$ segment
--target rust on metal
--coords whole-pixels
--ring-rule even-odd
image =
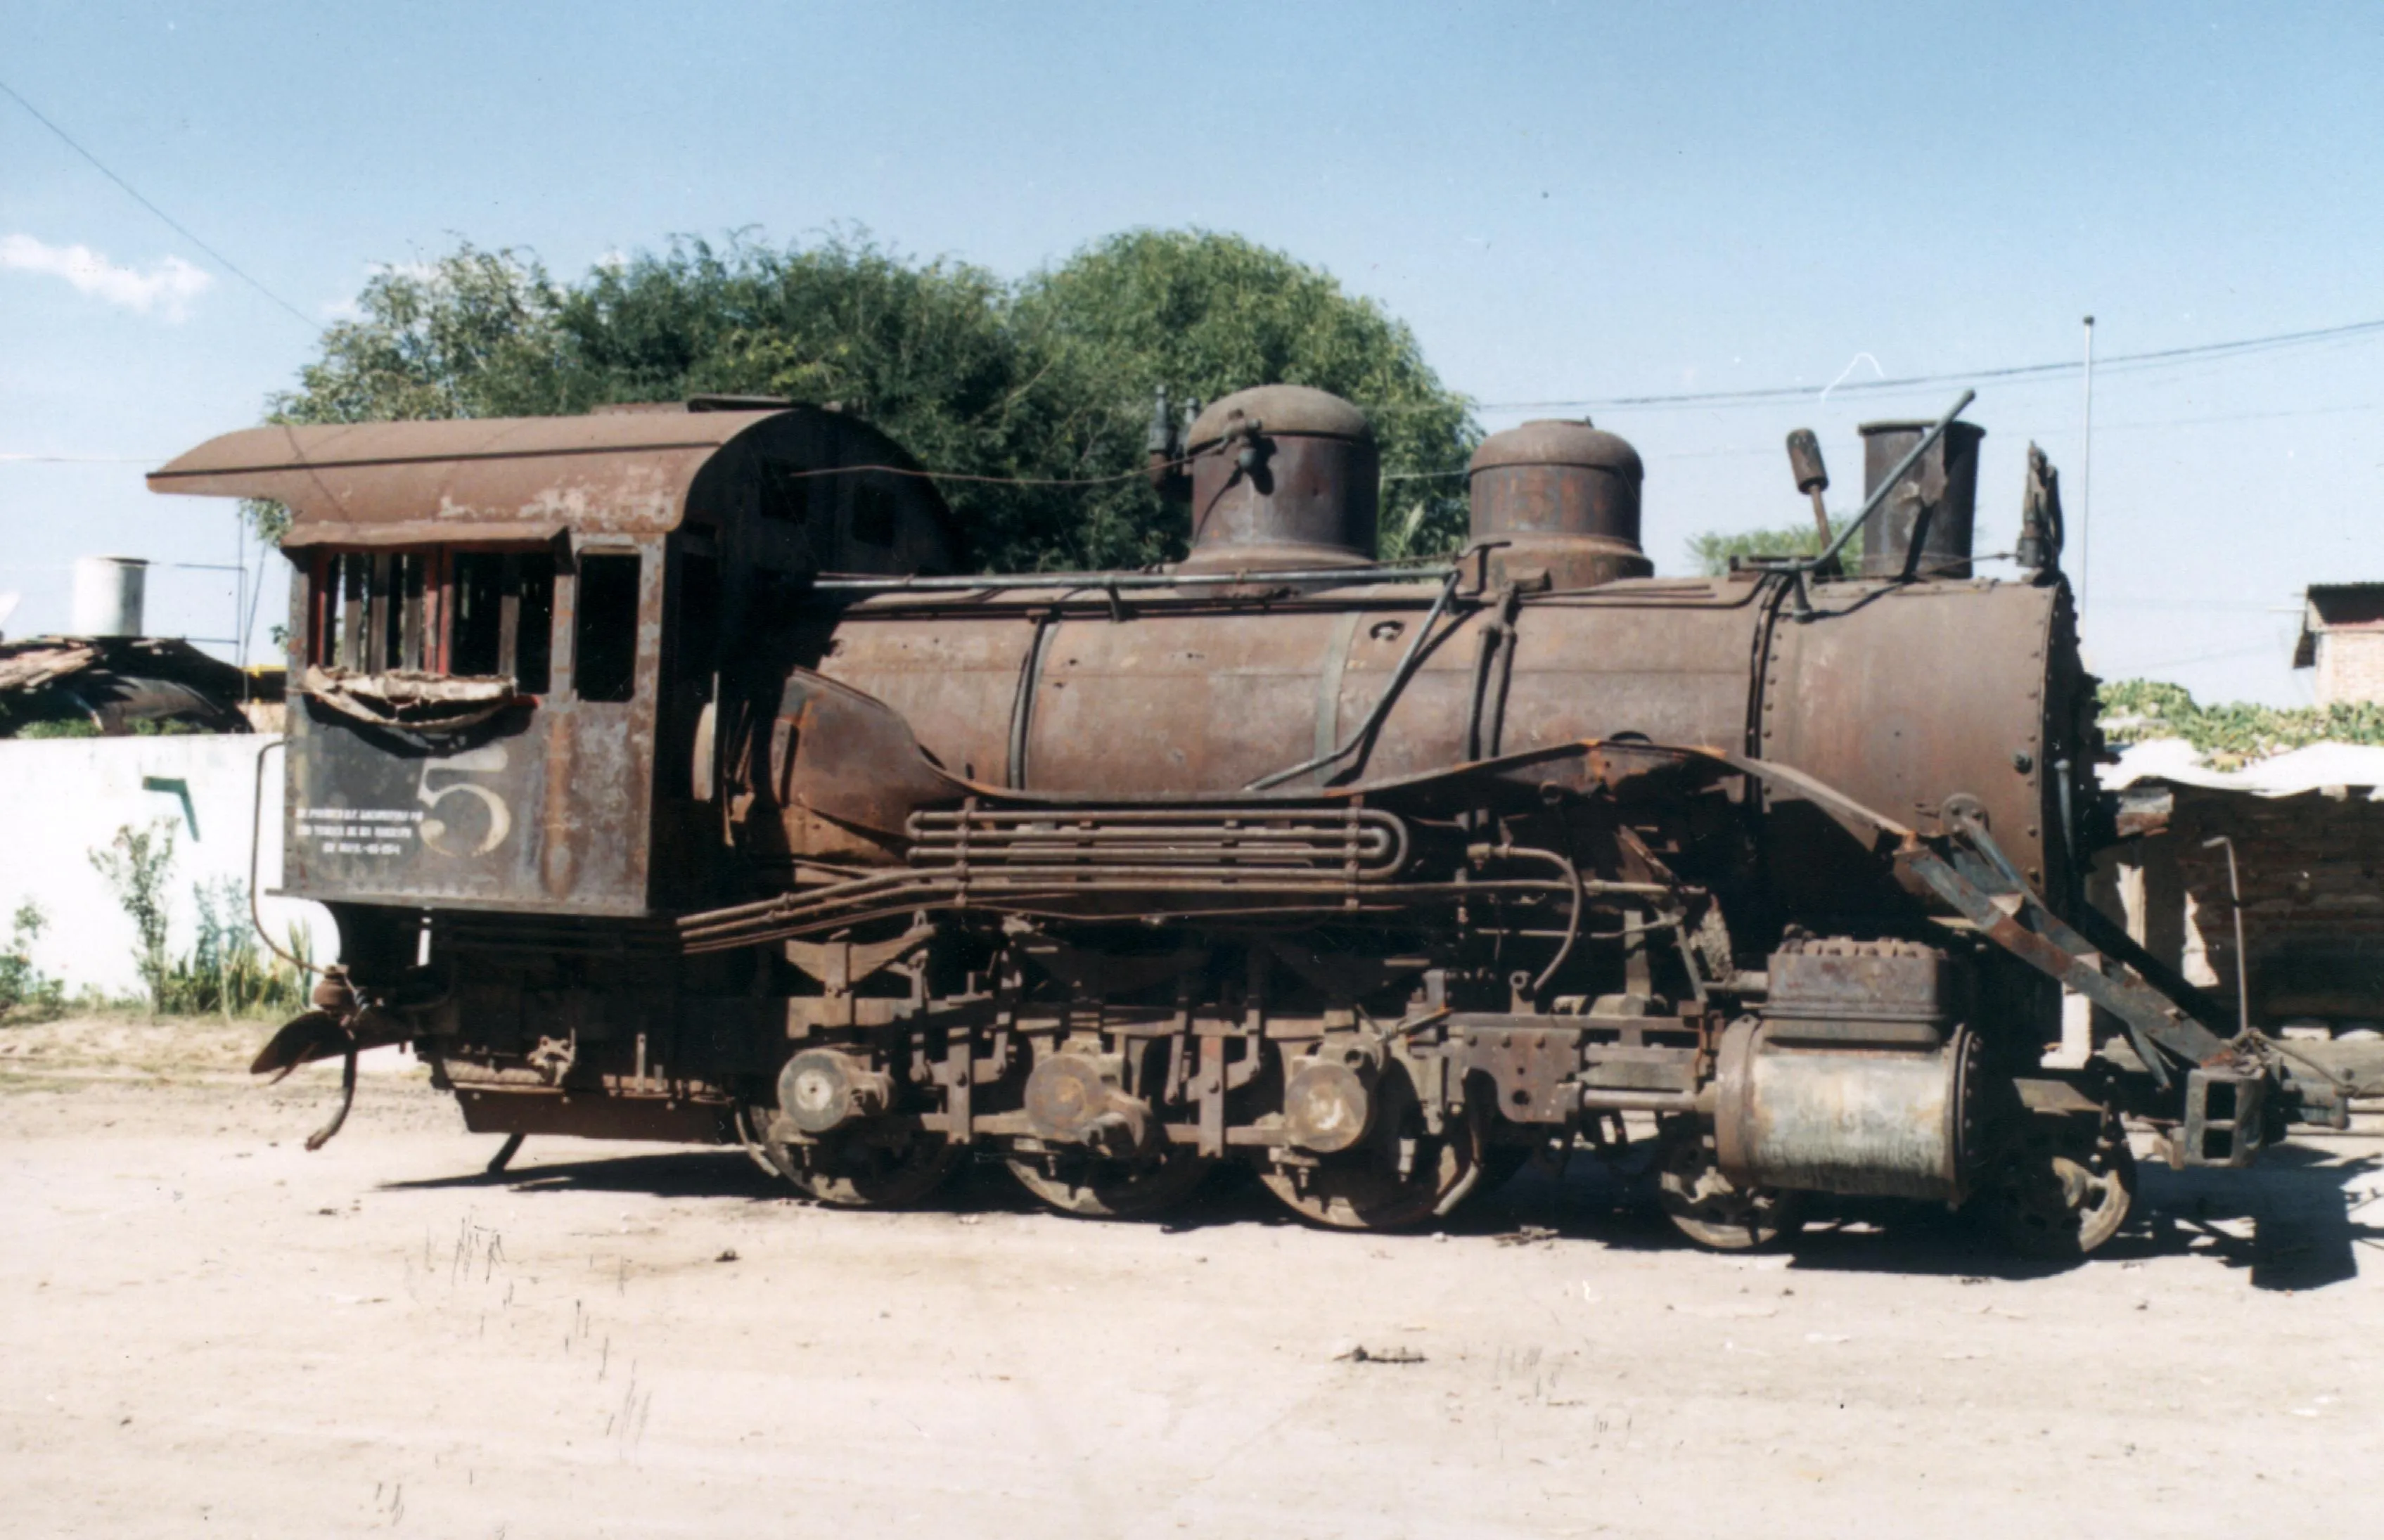
[[[1864,528],[1861,572],[1870,578],[1922,577],[1969,578],[1980,446],[1985,430],[1968,423],[1955,423],[1889,492],[1878,514]],[[1867,494],[1874,491],[1931,426],[1926,422],[1898,421],[1863,424]]]
[[[1583,589],[1654,572],[1640,544],[1640,497],[1645,467],[1630,443],[1584,421],[1538,420],[1490,436],[1476,449],[1468,467],[1473,538],[1497,543],[1488,555],[1492,579],[1528,588]]]
[[[2083,905],[2081,876],[2115,820],[2099,801],[2092,692],[2053,539],[2029,582],[1968,578],[1978,430],[1872,432],[1873,513],[1858,578],[1809,563],[1689,579],[1654,578],[1639,546],[1637,453],[1585,423],[1533,423],[1487,440],[1471,466],[1472,542],[1428,573],[1373,565],[1377,446],[1364,413],[1319,391],[1271,385],[1214,403],[1180,437],[1162,400],[1150,434],[1154,485],[1189,484],[1193,556],[1173,572],[953,578],[961,535],[900,451],[843,414],[739,401],[547,421],[254,429],[202,447],[152,478],[162,489],[283,498],[298,515],[285,890],[331,905],[349,992],[276,1038],[260,1068],[402,1037],[484,1132],[731,1140],[827,1204],[917,1202],[980,1149],[1062,1212],[1117,1218],[1180,1201],[1217,1161],[1243,1162],[1305,1220],[1373,1229],[1446,1215],[1532,1157],[1645,1158],[1682,1232],[1721,1248],[1784,1239],[1807,1191],[1981,1203],[2025,1246],[2075,1256],[2123,1223],[2132,1179],[2118,1119],[2147,1119],[2204,1164],[2253,1159],[2281,1118],[2340,1117],[2348,1081],[2231,1025]],[[2064,988],[2102,1007],[2088,1063],[2055,1064]],[[1792,443],[1800,491],[1825,488],[1817,441]]]
[[[1202,413],[1186,433],[1191,459],[1191,550],[1186,570],[1360,567],[1375,556],[1378,493],[1377,447],[1371,422],[1347,402],[1306,386],[1270,385],[1223,397]]]

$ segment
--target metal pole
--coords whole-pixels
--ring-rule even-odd
[[[1833,560],[1883,503],[1890,493],[1923,457],[1977,395],[1974,390],[1966,390],[1945,415],[1933,424],[1918,441],[1879,483],[1857,513],[1818,556],[1784,564],[1771,570],[1813,571]]]
[[[2091,515],[2092,393],[2092,351],[2094,318],[2091,314],[2083,317],[2084,338],[2084,441],[2081,455],[2080,528],[2080,609],[2082,615],[2091,584]]]
[[[233,624],[230,634],[236,639],[234,664],[244,671],[246,664],[246,579],[244,519],[242,511],[244,504],[236,502],[232,511],[235,538],[236,569]]]
[[[2248,998],[2248,959],[2246,955],[2237,854],[2231,838],[2221,835],[2203,841],[2204,849],[2223,847],[2227,854],[2235,953],[2236,989],[2239,1006],[2239,1029],[2247,1038],[2251,1031]]]

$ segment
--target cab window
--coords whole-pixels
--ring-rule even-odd
[[[423,550],[327,552],[315,558],[307,657],[311,664],[365,674],[407,671],[453,676],[511,677],[525,693],[543,693],[550,686],[555,560],[551,552],[471,552]]]
[[[633,554],[582,554],[577,564],[573,664],[574,689],[581,700],[595,702],[626,702],[632,697],[635,672],[640,558]]]

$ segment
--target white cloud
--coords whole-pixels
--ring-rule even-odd
[[[62,278],[80,292],[144,315],[156,311],[171,321],[184,318],[187,302],[214,285],[213,276],[177,256],[167,256],[142,268],[118,265],[84,245],[54,246],[23,233],[0,236],[0,268]]]

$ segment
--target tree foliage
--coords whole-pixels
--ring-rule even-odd
[[[1179,402],[1278,380],[1332,389],[1372,411],[1384,449],[1386,554],[1453,545],[1463,525],[1461,469],[1479,434],[1465,400],[1439,384],[1409,329],[1318,269],[1235,237],[1199,231],[1133,231],[1106,240],[1015,284],[966,263],[911,260],[863,237],[835,236],[808,246],[682,239],[559,284],[533,258],[465,245],[431,262],[376,273],[292,391],[273,400],[274,420],[321,423],[398,418],[571,414],[609,403],[668,401],[701,392],[764,394],[840,405],[884,429],[931,469],[994,479],[941,484],[983,567],[1022,569],[1140,565],[1182,553],[1186,523],[1136,478],[1155,390]]]
[[[172,973],[166,887],[174,858],[175,836],[172,824],[158,819],[143,829],[121,826],[108,848],[89,851],[89,858],[135,927],[134,964],[150,998],[152,1011],[160,1014],[168,1009],[167,994]]]
[[[36,902],[26,899],[14,913],[9,940],[0,950],[0,1023],[38,1020],[56,1014],[64,1007],[65,994],[63,982],[42,973],[33,960],[32,949],[50,922]]]
[[[2340,702],[2328,706],[2279,708],[2243,702],[2199,704],[2184,687],[2149,679],[2103,683],[2099,689],[2101,724],[2106,739],[2118,745],[2166,738],[2182,739],[2201,753],[2224,763],[2237,764],[2322,742],[2384,746],[2384,703]]]
[[[1238,237],[1205,231],[1128,231],[1095,243],[1019,287],[1016,323],[1059,360],[1105,418],[1102,440],[1141,446],[1156,391],[1178,404],[1210,400],[1254,384],[1282,382],[1326,390],[1363,405],[1375,424],[1384,474],[1382,527],[1385,557],[1455,549],[1467,527],[1463,469],[1481,436],[1466,400],[1444,389],[1410,330],[1370,301],[1349,297],[1331,276]],[[1097,500],[1101,528],[1149,528],[1148,495],[1111,495]]]
[[[1690,538],[1687,550],[1694,566],[1705,576],[1721,576],[1729,571],[1732,560],[1755,556],[1806,556],[1817,554],[1823,548],[1818,528],[1809,520],[1777,528],[1760,529],[1728,534],[1709,531]],[[1831,528],[1832,540],[1844,529],[1844,522],[1832,519]],[[1842,554],[1841,561],[1852,562],[1851,555]]]

